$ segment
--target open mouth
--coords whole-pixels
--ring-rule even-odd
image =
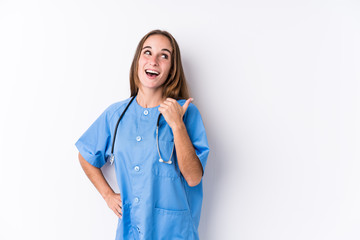
[[[159,75],[160,73],[156,71],[152,70],[145,70],[145,72],[147,75],[147,76],[151,77],[155,77]]]

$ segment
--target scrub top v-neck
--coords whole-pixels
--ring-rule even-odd
[[[130,105],[119,124],[116,136],[114,152],[115,160],[115,170],[122,200],[123,218],[119,218],[115,240],[126,239],[198,239],[198,231],[203,195],[202,182],[194,187],[190,187],[180,172],[176,156],[176,147],[171,158],[172,164],[163,163],[159,162],[159,156],[156,141],[156,130],[157,120],[160,113],[158,110],[159,106],[151,108],[144,108],[138,104],[136,98]],[[99,168],[103,166],[111,152],[112,142],[117,121],[131,99],[131,97],[123,101],[112,104],[105,110],[85,132],[75,144],[83,158],[94,166]],[[200,113],[194,104],[190,104],[183,118],[190,138],[204,170],[209,152],[208,143],[204,126]],[[174,143],[173,132],[162,115],[159,124],[159,149],[163,160],[169,160]],[[180,105],[184,104],[186,100],[177,100]]]

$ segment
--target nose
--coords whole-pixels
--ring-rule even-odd
[[[156,56],[151,56],[149,59],[149,64],[153,66],[157,66],[158,64]]]

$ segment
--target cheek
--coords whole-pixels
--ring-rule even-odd
[[[138,68],[140,69],[143,63],[143,59],[141,58],[139,58],[138,63]]]
[[[165,64],[164,67],[164,72],[168,73],[165,75],[168,75],[170,73],[171,65],[172,64]]]
[[[144,71],[143,70],[144,61],[141,57],[138,62],[138,74],[140,74]]]

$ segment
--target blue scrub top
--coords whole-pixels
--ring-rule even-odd
[[[180,172],[176,156],[176,148],[172,158],[173,164],[160,163],[156,142],[156,126],[158,117],[160,113],[158,110],[159,106],[151,108],[144,108],[139,105],[135,98],[124,115],[119,125],[116,137],[114,153],[115,157],[115,170],[123,205],[123,218],[119,218],[116,235],[116,240],[125,239],[184,239],[188,240],[199,239],[198,232],[203,194],[202,181],[196,187],[190,187]],[[116,123],[131,98],[112,104],[104,111],[80,138],[75,144],[82,156],[92,165],[99,168],[105,164],[111,152],[112,142]],[[190,103],[183,119],[195,150],[204,170],[209,152],[207,137],[201,116],[196,106]],[[159,125],[159,142],[160,154],[165,161],[169,160],[174,143],[173,132],[162,115]],[[180,105],[184,104],[186,100],[177,100]]]

